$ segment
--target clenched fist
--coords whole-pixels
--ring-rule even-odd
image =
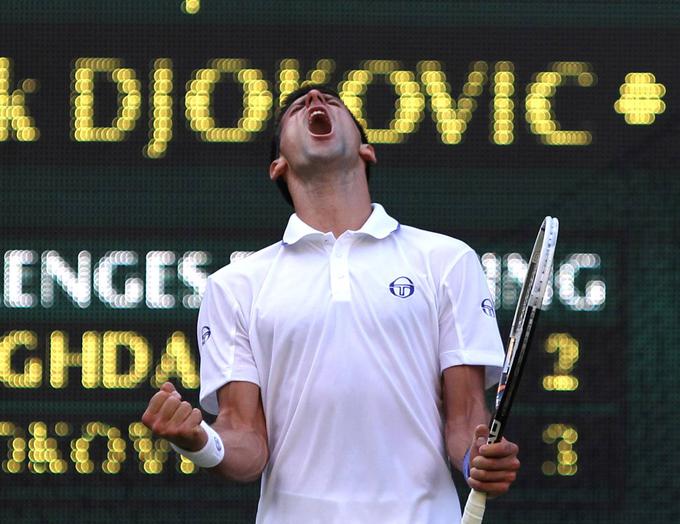
[[[203,448],[207,442],[208,437],[204,429],[200,425],[202,421],[202,414],[200,410],[192,407],[189,402],[183,401],[180,394],[170,382],[165,382],[160,389],[151,399],[141,421],[157,436],[166,439],[177,446],[189,451],[197,451]]]

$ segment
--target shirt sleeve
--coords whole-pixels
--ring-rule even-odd
[[[199,397],[201,405],[208,413],[218,414],[217,390],[222,386],[232,381],[247,381],[260,385],[258,372],[248,337],[247,320],[238,302],[230,292],[209,278],[200,308],[197,326],[197,337],[201,359],[200,366],[201,387]]]
[[[504,351],[487,282],[476,254],[471,250],[467,250],[446,271],[440,283],[439,292],[439,354],[441,371],[449,367],[459,365],[485,365],[485,387],[490,387],[499,381],[504,359]]]

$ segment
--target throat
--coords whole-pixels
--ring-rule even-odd
[[[327,116],[323,115],[316,115],[312,117],[309,123],[309,131],[314,135],[322,136],[330,134],[332,130],[332,126],[330,121]]]

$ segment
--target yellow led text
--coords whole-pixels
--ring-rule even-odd
[[[574,79],[579,87],[589,87],[595,84],[596,77],[590,70],[590,64],[583,62],[554,62],[551,66],[551,70],[537,73],[533,77],[534,81],[526,87],[527,95],[525,100],[526,114],[526,119],[532,133],[538,135],[543,144],[554,146],[584,146],[590,144],[592,140],[592,134],[586,130],[562,130],[553,110],[553,99],[558,88],[566,83],[568,79]]]
[[[127,439],[120,428],[101,421],[84,422],[77,430],[72,423],[61,421],[51,424],[38,420],[28,423],[27,429],[12,421],[0,421],[0,442],[7,442],[0,449],[0,462],[3,473],[12,475],[21,474],[63,474],[71,471],[83,475],[102,473],[112,475],[119,474],[130,456],[137,458],[139,471],[144,474],[161,474],[170,456],[181,474],[195,474],[199,468],[186,458],[172,452],[167,440],[152,438],[151,432],[140,422],[133,422],[128,426]],[[135,453],[128,453],[130,442]]]
[[[33,93],[39,88],[36,80],[26,79],[22,82],[20,88],[12,89],[12,62],[10,58],[0,56],[0,142],[6,141],[12,138],[22,142],[32,142],[38,140],[40,133],[28,111],[25,95]]]
[[[43,383],[43,377],[50,387],[57,389],[69,387],[69,368],[80,368],[80,384],[83,388],[130,389],[149,383],[155,388],[171,378],[177,378],[183,388],[198,389],[199,375],[196,359],[192,353],[189,340],[184,333],[177,331],[170,335],[154,367],[152,347],[144,337],[133,331],[107,331],[103,332],[87,331],[82,334],[79,348],[70,345],[68,334],[58,330],[51,332],[46,347],[47,357],[33,356],[39,346],[37,333],[26,330],[9,331],[0,338],[0,385],[9,388],[39,388]],[[24,360],[22,370],[13,368],[17,351],[30,354]],[[125,360],[130,363],[123,368],[121,363]],[[44,364],[45,359],[49,364],[49,369]]]
[[[333,60],[329,59],[322,59],[316,62],[316,67],[308,72],[305,80],[301,81],[300,69],[299,62],[293,58],[287,58],[280,61],[279,69],[277,73],[279,94],[279,106],[283,105],[286,97],[292,92],[301,87],[311,84],[321,85],[329,82],[331,75],[335,69],[335,64]]]
[[[273,104],[273,95],[262,70],[250,68],[247,60],[236,58],[221,58],[210,60],[208,68],[196,70],[188,83],[185,98],[185,115],[192,130],[198,133],[202,141],[210,142],[246,142],[252,140],[253,134],[262,131],[270,115]],[[223,81],[223,74],[241,84],[243,89],[243,112],[235,127],[217,127],[217,123],[212,113],[212,94],[217,83]]]
[[[547,444],[554,445],[556,449],[556,456],[554,460],[548,460],[543,462],[542,467],[542,472],[547,476],[552,476],[556,474],[562,476],[572,476],[576,474],[578,470],[578,455],[574,449],[574,446],[578,439],[578,432],[574,426],[560,423],[547,425],[543,432],[543,442]]]
[[[72,128],[73,138],[78,141],[118,142],[124,140],[126,134],[133,130],[141,113],[141,83],[136,77],[136,72],[132,69],[122,67],[122,60],[114,58],[80,58],[75,61],[75,67],[73,72],[72,119]],[[118,90],[118,113],[111,126],[95,127],[95,95],[96,75],[104,73],[108,81],[115,82]]]
[[[425,105],[424,97],[416,80],[416,75],[411,71],[403,70],[399,62],[387,60],[369,60],[362,63],[362,69],[347,71],[346,80],[340,83],[339,92],[342,99],[357,120],[365,129],[369,143],[399,143],[403,141],[406,135],[415,132],[422,118]],[[384,77],[386,82],[394,87],[397,98],[395,105],[395,112],[388,128],[376,129],[369,127],[364,106],[364,96],[369,85],[373,83],[376,77]]]
[[[556,356],[553,368],[553,374],[544,376],[542,382],[543,388],[548,391],[573,391],[579,388],[579,383],[578,378],[573,375],[573,370],[579,359],[579,342],[568,333],[552,333],[545,342],[545,351]]]

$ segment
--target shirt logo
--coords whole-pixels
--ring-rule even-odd
[[[481,308],[484,313],[488,316],[492,318],[496,316],[495,311],[495,309],[491,300],[487,298],[488,299],[484,299],[481,303]]]
[[[210,337],[211,335],[211,331],[209,327],[204,325],[201,329],[201,344],[204,345]]]
[[[389,288],[391,293],[395,296],[401,298],[406,298],[411,296],[414,292],[415,287],[413,283],[409,278],[404,276],[400,276],[392,282],[390,283]]]

